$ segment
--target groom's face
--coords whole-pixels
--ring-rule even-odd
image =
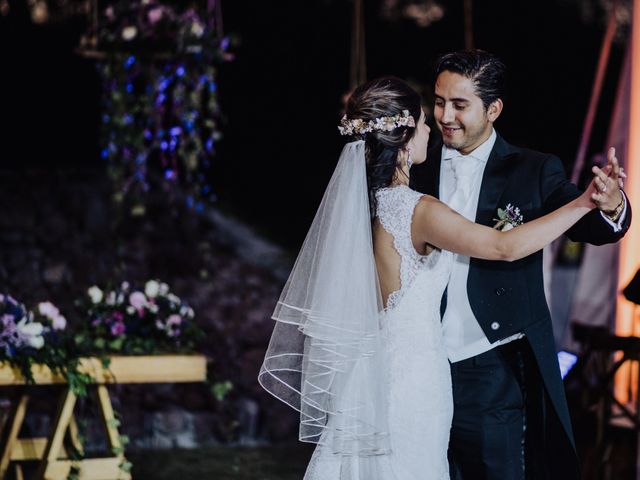
[[[464,155],[469,154],[490,137],[492,129],[492,124],[481,99],[475,92],[475,87],[471,79],[456,73],[444,71],[437,77],[435,89],[435,101],[434,114],[438,127],[442,133],[443,141],[446,146],[457,150]]]

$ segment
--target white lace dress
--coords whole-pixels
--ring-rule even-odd
[[[389,455],[360,458],[335,455],[329,449],[322,446],[317,447],[308,466],[304,480],[449,480],[447,451],[453,408],[450,369],[442,339],[440,308],[441,298],[449,278],[452,262],[452,253],[436,251],[425,257],[415,251],[411,239],[411,223],[415,206],[422,195],[405,186],[380,189],[376,195],[378,203],[378,216],[382,225],[394,238],[394,245],[401,258],[401,288],[389,296],[386,308],[381,317],[381,324],[386,342],[386,364],[385,381],[388,387],[388,411],[391,451]]]

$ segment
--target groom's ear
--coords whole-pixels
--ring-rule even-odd
[[[501,113],[503,108],[503,104],[502,99],[498,98],[489,105],[487,109],[487,116],[490,122],[494,123]]]

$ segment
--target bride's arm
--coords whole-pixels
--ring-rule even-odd
[[[412,227],[413,237],[433,246],[467,256],[484,259],[514,261],[525,257],[539,250],[561,235],[595,207],[590,196],[595,192],[593,181],[588,190],[571,202],[544,216],[526,223],[506,232],[501,232],[492,228],[471,222],[432,196],[424,196],[416,207]]]

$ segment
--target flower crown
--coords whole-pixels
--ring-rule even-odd
[[[360,135],[371,132],[375,130],[384,131],[390,131],[402,126],[415,127],[415,123],[414,119],[410,114],[408,110],[403,110],[401,114],[376,118],[374,120],[366,121],[362,119],[348,119],[346,115],[343,116],[338,127],[340,134],[344,136],[356,135]]]

